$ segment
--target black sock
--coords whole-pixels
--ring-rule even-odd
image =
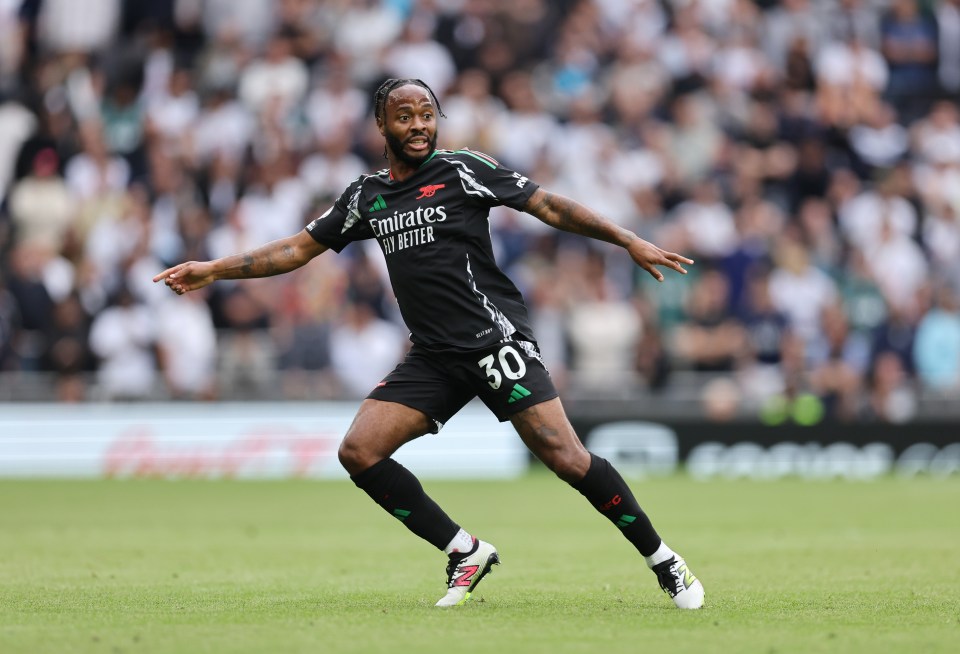
[[[424,491],[418,479],[407,469],[391,458],[387,458],[356,475],[351,476],[352,481],[386,511],[401,521],[412,532],[442,550],[449,544],[460,528]]]
[[[603,515],[620,528],[623,534],[637,549],[644,556],[650,556],[658,549],[661,540],[647,516],[640,507],[632,492],[616,469],[606,460],[591,453],[591,465],[583,479],[570,485],[579,492]]]

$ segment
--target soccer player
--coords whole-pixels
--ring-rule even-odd
[[[392,286],[413,344],[407,356],[363,401],[338,450],[339,459],[355,484],[408,529],[448,555],[446,594],[436,604],[442,607],[462,605],[500,557],[493,545],[475,537],[451,519],[424,491],[418,479],[390,456],[406,443],[427,433],[435,433],[471,399],[478,396],[500,421],[511,421],[526,446],[556,475],[577,490],[634,545],[678,608],[694,609],[702,607],[705,590],[681,557],[663,542],[620,474],[604,459],[586,451],[569,422],[539,352],[521,293],[494,262],[487,215],[491,206],[502,205],[527,212],[550,226],[621,246],[640,267],[662,282],[661,266],[683,273],[692,260],[659,248],[574,201],[548,191],[482,153],[466,149],[454,151],[437,149],[437,116],[444,116],[430,86],[417,79],[388,79],[377,89],[374,100],[376,123],[385,140],[386,169],[357,178],[331,207],[297,234],[245,252],[206,262],[185,262],[155,276],[179,295],[221,280],[271,276],[292,271],[331,248],[339,253],[349,242],[375,237],[384,253]]]

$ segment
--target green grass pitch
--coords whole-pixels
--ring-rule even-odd
[[[444,556],[413,536],[348,482],[124,481],[0,481],[0,653],[264,652],[389,653],[541,652],[545,654],[642,652],[809,653],[958,652],[960,643],[960,482],[923,479],[867,482],[697,482],[683,477],[633,482],[634,490],[669,543],[683,555],[707,588],[707,607],[698,613],[677,611],[628,543],[574,491],[545,472],[510,482],[425,482],[426,489],[468,529],[496,544],[503,560],[464,608],[442,611],[431,606],[444,593]]]

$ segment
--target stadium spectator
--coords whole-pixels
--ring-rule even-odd
[[[377,308],[368,299],[354,298],[347,301],[340,319],[333,324],[330,335],[331,370],[341,385],[344,396],[350,399],[363,399],[401,359],[406,349],[406,336],[399,326],[378,316]]]
[[[886,320],[875,329],[871,342],[871,353],[870,358],[872,363],[875,367],[879,359],[888,355],[895,357],[898,361],[898,375],[912,375],[914,371],[914,346],[917,326],[916,319],[920,309],[910,313],[895,307],[890,307]],[[885,364],[889,367],[893,364]]]
[[[733,253],[738,245],[738,236],[734,215],[729,206],[724,202],[718,180],[708,178],[696,180],[692,187],[689,198],[674,208],[671,217],[686,233],[686,240],[695,254],[713,261],[717,261]]]
[[[774,306],[787,317],[792,331],[807,345],[818,335],[821,312],[837,299],[837,289],[835,283],[826,273],[812,265],[810,261],[810,254],[796,238],[788,235],[780,239],[775,254],[776,267],[770,275],[769,290]]]
[[[917,311],[918,293],[928,280],[928,266],[926,258],[920,247],[912,238],[895,230],[888,220],[881,225],[879,239],[872,247],[869,260],[873,275],[889,306],[898,312],[913,313]]]
[[[578,387],[600,393],[607,398],[619,393],[630,392],[635,385],[634,364],[637,358],[637,348],[643,332],[643,324],[637,308],[618,294],[610,280],[604,273],[605,263],[603,255],[598,251],[588,251],[584,257],[570,253],[565,265],[571,265],[576,272],[575,286],[571,285],[565,293],[566,311],[564,326],[570,349],[571,368],[578,372],[571,382]],[[582,258],[581,264],[575,262]]]
[[[446,48],[432,38],[435,26],[433,17],[425,13],[414,13],[406,22],[398,38],[386,48],[384,55],[385,73],[395,76],[408,76],[433,80],[434,87],[442,96],[446,96],[456,77],[456,68],[452,57]]]
[[[217,396],[216,382],[217,341],[211,313],[203,294],[199,294],[187,302],[174,302],[168,297],[154,305],[155,336],[159,366],[169,397],[178,400],[211,400]]]
[[[14,184],[10,191],[9,208],[14,243],[36,245],[58,253],[63,247],[76,216],[76,208],[68,186],[59,171],[60,162],[55,150],[48,148],[38,152],[33,159],[31,173]]]
[[[292,53],[310,67],[322,61],[330,53],[332,34],[331,26],[326,23],[322,3],[315,0],[279,0],[276,9],[276,31],[287,35],[290,40]]]
[[[182,151],[185,136],[196,122],[200,111],[200,100],[195,88],[195,81],[192,69],[184,66],[174,67],[169,74],[166,87],[152,98],[148,98],[145,117],[148,133],[155,135],[176,152]]]
[[[156,392],[157,375],[154,320],[148,307],[135,301],[128,289],[121,287],[116,292],[110,305],[94,317],[90,329],[90,348],[99,359],[97,395],[108,400],[142,400],[151,397]]]
[[[871,0],[838,0],[835,2],[821,3],[818,8],[822,14],[821,24],[833,40],[843,40],[854,38],[864,45],[875,50],[880,46],[880,15],[876,7],[876,3]]]
[[[95,369],[94,356],[90,349],[90,321],[77,294],[72,293],[53,306],[51,325],[47,326],[45,337],[47,346],[42,365],[44,369],[54,372],[56,376],[56,397],[59,402],[77,402],[87,399],[88,391],[87,385],[82,375]]]
[[[836,274],[842,270],[848,253],[844,250],[842,242],[838,237],[830,204],[824,200],[811,197],[804,201],[797,211],[796,218],[798,225],[811,256],[812,261],[816,267],[831,274]]]
[[[249,47],[255,47],[264,44],[275,26],[276,12],[274,0],[204,0],[201,4],[203,30],[205,34],[216,37],[228,34],[233,35]]]
[[[675,338],[676,353],[695,370],[706,372],[731,372],[745,353],[747,335],[742,323],[736,320],[730,312],[729,281],[720,271],[711,270],[701,274],[690,294],[686,318],[676,329]]]
[[[279,149],[275,154],[253,166],[246,189],[238,201],[238,219],[253,241],[264,242],[279,238],[301,225],[308,206],[309,197],[307,189],[296,173],[292,153]]]
[[[799,40],[805,42],[812,51],[820,51],[820,42],[825,36],[825,27],[818,12],[814,11],[810,0],[782,0],[765,14],[762,29],[764,50],[771,65],[781,70],[786,67],[788,49]]]
[[[298,176],[308,194],[309,203],[321,205],[334,198],[343,187],[366,170],[366,163],[352,151],[352,139],[349,131],[345,130],[327,137],[317,151],[304,158],[298,169]]]
[[[860,418],[866,420],[871,420],[895,423],[904,423],[914,417],[917,407],[916,393],[906,372],[901,358],[891,351],[883,351],[875,358],[868,380],[869,386],[867,398],[862,408]]]
[[[350,75],[358,86],[365,87],[378,75],[387,48],[395,41],[402,31],[405,17],[389,3],[376,0],[360,0],[354,2],[334,4],[328,11],[332,12],[331,22],[337,26],[334,32],[334,50],[344,61],[349,62]]]
[[[126,190],[131,179],[130,165],[122,156],[112,155],[107,151],[102,126],[98,121],[88,121],[77,126],[81,150],[70,158],[65,167],[64,176],[72,198],[82,202],[96,199],[108,193],[122,193]]]
[[[943,0],[934,6],[938,40],[938,67],[937,72],[941,90],[949,97],[956,98],[960,92],[960,2],[956,0]]]
[[[855,161],[862,177],[872,177],[879,173],[896,166],[906,154],[909,147],[907,130],[897,122],[893,108],[881,101],[874,101],[866,110],[861,122],[850,128],[849,139],[851,150],[856,157]]]
[[[945,394],[960,387],[960,305],[955,291],[947,284],[936,289],[934,307],[924,315],[919,324],[913,346],[913,354],[919,381],[927,387]]]
[[[929,212],[924,220],[922,238],[922,242],[925,249],[931,256],[932,269],[939,272],[939,276],[942,280],[956,284],[960,279],[960,206],[953,200],[947,202],[927,204]]]
[[[331,140],[351,140],[367,110],[367,100],[364,94],[352,84],[347,63],[342,57],[331,57],[325,64],[323,72],[312,86],[304,105],[304,110],[318,148],[323,148]]]
[[[189,136],[195,165],[205,165],[217,157],[223,157],[234,163],[242,160],[255,130],[255,120],[246,107],[238,101],[226,84],[209,87],[202,103],[200,114]]]
[[[48,249],[34,245],[22,244],[11,249],[7,258],[6,287],[16,304],[16,311],[10,313],[9,325],[18,325],[18,331],[11,335],[10,342],[15,349],[19,368],[30,371],[40,370],[41,362],[47,346],[44,336],[46,328],[52,323],[54,303],[53,292],[48,283],[51,276],[49,272],[54,258]]]
[[[875,186],[865,188],[853,197],[841,203],[837,208],[839,225],[847,242],[852,246],[869,252],[880,242],[883,225],[887,225],[891,231],[898,235],[910,238],[916,233],[918,220],[915,207],[905,198],[897,193],[896,183],[893,175],[885,171]]]
[[[840,288],[844,309],[849,319],[853,335],[858,338],[869,337],[886,321],[888,314],[888,306],[882,292],[872,274],[867,255],[863,250],[853,249],[850,253]]]
[[[703,387],[700,399],[703,409],[704,417],[711,422],[728,422],[738,418],[741,414],[743,400],[741,387],[729,377],[721,376],[710,379]]]
[[[652,45],[653,41],[636,41],[627,35],[622,38],[614,60],[610,66],[608,74],[609,97],[607,107],[614,117],[613,125],[624,139],[632,145],[641,140],[644,125],[655,112],[670,88],[670,76],[664,66],[656,57]]]
[[[72,0],[44,0],[36,1],[28,0],[22,4],[20,11],[21,17],[33,26],[39,48],[43,51],[57,54],[92,53],[105,51],[114,42],[120,22],[121,8],[121,0],[89,0],[83,3],[78,3]]]
[[[713,66],[713,54],[716,49],[716,44],[709,34],[705,31],[697,16],[697,5],[693,3],[682,3],[674,8],[672,19],[672,28],[659,40],[658,57],[670,75],[675,89],[689,92],[702,86],[709,77]]]
[[[548,148],[560,135],[558,119],[545,110],[533,86],[533,81],[529,73],[518,71],[506,77],[501,84],[501,92],[508,109],[506,113],[499,115],[500,120],[491,124],[490,130],[493,135],[493,147],[506,164],[518,169],[535,169],[539,158],[544,155]]]
[[[929,114],[914,123],[910,128],[913,151],[919,163],[938,164],[960,164],[960,113],[953,102],[941,101],[934,104]]]
[[[14,371],[21,367],[18,352],[19,342],[23,335],[18,299],[7,289],[4,277],[0,274],[0,372]]]
[[[345,284],[343,270],[322,261],[310,269],[293,272],[293,283],[283,287],[272,331],[277,346],[278,368],[282,374],[283,398],[312,400],[340,397],[340,388],[331,368],[330,342],[333,306],[340,304],[341,286]]]
[[[238,397],[263,397],[276,382],[277,343],[270,337],[273,285],[269,281],[261,284],[243,285],[230,285],[225,289],[215,289],[212,300],[215,324],[223,328],[223,335],[218,341],[218,388],[226,389]]]
[[[305,64],[293,54],[292,36],[283,32],[273,34],[266,45],[263,57],[256,58],[244,68],[239,77],[238,96],[251,112],[257,114],[267,111],[276,111],[284,117],[296,109],[308,92],[309,73]]]
[[[450,111],[443,137],[445,143],[454,149],[465,143],[475,143],[480,150],[493,148],[493,131],[492,126],[500,123],[506,108],[502,100],[492,94],[492,80],[486,71],[474,68],[461,72],[445,102]]]
[[[889,69],[886,61],[875,46],[871,46],[860,31],[851,26],[849,31],[845,31],[818,51],[814,63],[816,74],[816,94],[819,107],[827,124],[843,128],[858,124],[867,114],[888,85]]]
[[[36,131],[39,121],[35,115],[21,103],[13,100],[0,101],[0,203],[6,198],[10,182],[14,178],[17,160],[17,156],[26,140]],[[0,50],[5,46],[0,45]]]
[[[881,21],[881,50],[889,65],[890,74],[885,94],[908,125],[923,114],[937,95],[937,26],[933,17],[920,7],[918,0],[892,0]]]
[[[849,338],[849,322],[841,304],[837,303],[826,306],[821,315],[821,333],[808,350],[811,389],[816,393],[822,403],[826,417],[837,420],[850,421],[856,418],[862,381],[869,363],[869,350],[867,342]]]

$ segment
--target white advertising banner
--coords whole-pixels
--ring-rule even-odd
[[[0,404],[0,477],[91,477],[226,478],[347,478],[337,459],[337,450],[359,403],[162,403],[140,404]],[[528,452],[509,423],[499,423],[481,403],[470,403],[437,434],[423,436],[400,449],[395,458],[420,476],[432,478],[510,478],[524,473],[528,466]]]

